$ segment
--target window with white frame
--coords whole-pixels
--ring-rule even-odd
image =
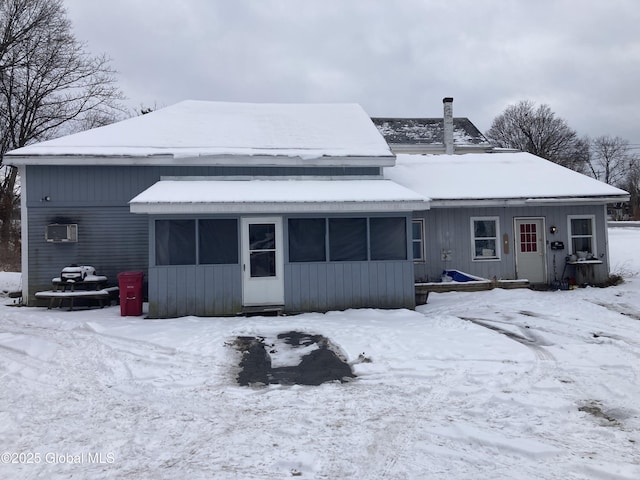
[[[500,257],[499,244],[498,240],[500,231],[499,226],[499,217],[471,217],[471,224],[472,250],[472,259],[477,261],[486,260],[498,260]]]
[[[586,254],[597,258],[595,230],[595,215],[575,216],[568,216],[568,226],[570,250],[571,254],[579,252],[586,252]]]
[[[413,261],[425,261],[424,234],[424,219],[413,219],[412,222],[412,241]]]

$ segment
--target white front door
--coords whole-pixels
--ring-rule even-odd
[[[516,255],[516,266],[518,279],[527,279],[532,283],[547,283],[546,272],[546,265],[544,225],[544,219],[540,218],[521,218],[515,220],[515,231],[514,236]]]
[[[243,281],[243,306],[280,305],[284,305],[284,275],[282,217],[256,217],[254,218],[242,218],[242,259]]]

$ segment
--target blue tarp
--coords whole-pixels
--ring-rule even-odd
[[[458,282],[481,281],[486,280],[486,279],[478,277],[456,270],[444,270],[442,275],[450,277],[453,281]]]

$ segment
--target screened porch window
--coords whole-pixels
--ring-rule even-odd
[[[326,260],[326,218],[307,218],[297,219],[293,218],[288,220],[289,258],[289,262],[322,262]]]
[[[196,258],[196,235],[195,220],[156,220],[155,227],[156,265],[191,265],[195,264]]]
[[[329,239],[330,261],[367,261],[367,218],[331,218],[329,221]]]
[[[407,246],[406,221],[404,217],[381,217],[379,218],[370,218],[370,244],[371,260],[406,260],[407,256]]]
[[[589,215],[591,216],[569,216],[569,233],[571,253],[582,252],[587,252],[597,257],[595,237],[595,216]]]
[[[472,243],[472,256],[473,260],[495,260],[499,259],[498,239],[499,233],[499,222],[498,217],[475,217],[471,219]]]
[[[234,264],[238,263],[238,223],[236,219],[202,219],[198,221],[199,257],[199,264]]]
[[[188,219],[180,220],[155,220],[155,249],[156,265],[183,265],[208,264],[238,264],[238,228],[237,219]]]

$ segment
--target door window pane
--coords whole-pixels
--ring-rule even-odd
[[[303,219],[289,219],[288,224],[289,254],[289,262],[321,262],[326,260],[326,222],[324,218],[308,218]]]
[[[249,236],[250,250],[276,249],[275,240],[275,224],[249,224]]]
[[[257,224],[248,224],[249,236],[249,251],[250,277],[269,277],[276,276],[276,255],[275,224],[271,223]]]
[[[238,264],[238,228],[236,219],[201,219],[198,225],[199,251],[199,264]]]
[[[388,218],[370,218],[370,238],[371,260],[406,260],[407,256],[407,246],[406,221],[404,217],[390,217]]]
[[[196,247],[195,220],[156,220],[155,225],[155,233],[156,265],[192,265],[196,263]]]
[[[258,251],[250,253],[250,271],[251,277],[271,277],[276,276],[276,264],[275,260],[276,256],[275,251]]]
[[[367,260],[367,223],[366,218],[333,218],[329,220],[329,239],[330,261],[363,261]]]
[[[537,231],[537,226],[535,223],[527,224],[521,223],[519,228],[520,240],[520,252],[538,252]]]

